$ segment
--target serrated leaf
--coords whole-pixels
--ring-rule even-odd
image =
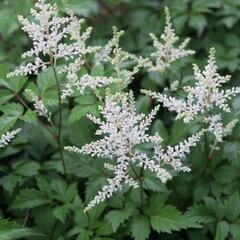
[[[155,214],[157,210],[158,211],[163,207],[168,197],[168,195],[166,194],[155,194],[151,195],[148,201],[144,207],[144,212],[148,215],[150,216]]]
[[[46,178],[46,177],[39,175],[41,176],[38,176],[36,177],[37,185],[40,190],[44,195],[48,196],[48,198],[50,198],[52,194],[51,187],[49,182]]]
[[[221,220],[224,216],[224,206],[222,202],[221,203],[220,199],[216,199],[216,200],[213,198],[209,197],[205,197],[204,200],[206,206],[212,214],[216,219]]]
[[[0,105],[6,102],[13,97],[14,97],[14,95],[10,90],[6,89],[0,89]]]
[[[99,105],[93,104],[89,105],[81,105],[76,106],[72,109],[68,119],[69,124],[75,123],[74,122],[79,120],[84,116],[87,114],[97,115],[98,117],[99,113],[98,106]]]
[[[159,179],[152,177],[145,177],[144,181],[143,182],[143,188],[149,190],[151,190],[155,192],[166,192],[167,190],[165,185],[163,184],[162,183]]]
[[[16,103],[9,103],[5,105],[0,107],[0,109],[4,114],[4,115],[13,117],[17,117],[16,118],[23,114],[23,108],[20,104]]]
[[[28,237],[34,235],[35,235],[30,229],[26,228],[15,222],[9,221],[2,218],[0,218],[0,239],[3,240],[8,240],[19,239],[24,237]]]
[[[15,200],[12,204],[11,207],[11,209],[18,209],[22,210],[25,209],[29,209],[40,206],[46,204],[50,202],[50,200],[45,197],[41,192],[35,189],[31,188],[27,189],[24,189],[20,191]]]
[[[28,109],[24,115],[20,117],[20,119],[26,122],[32,123],[36,125],[38,124],[36,114],[34,111],[29,110]]]
[[[5,176],[0,179],[0,183],[5,190],[11,193],[12,193],[14,189],[17,185],[20,181],[21,183],[22,177],[17,175],[11,174],[6,176]]]
[[[120,225],[126,221],[124,220],[126,220],[130,217],[133,212],[133,208],[128,207],[130,208],[126,208],[119,210],[113,210],[108,213],[105,218],[107,218],[106,219],[112,227],[113,231],[116,232]]]
[[[89,230],[83,229],[79,229],[80,234],[79,235],[77,240],[91,240],[91,232],[87,231]]]
[[[196,222],[201,223],[207,223],[215,221],[215,218],[210,210],[205,206],[201,204],[197,205],[195,205],[189,208],[185,215],[191,218],[195,219]]]
[[[132,237],[136,240],[145,240],[149,237],[150,231],[150,226],[149,219],[144,216],[141,215],[133,217],[131,221],[132,221],[131,228],[131,233]]]
[[[65,222],[66,218],[72,207],[72,206],[68,204],[65,204],[61,206],[56,206],[53,210],[53,214],[55,217],[55,218],[59,220],[63,223]]]
[[[48,70],[42,71],[41,71],[37,78],[37,85],[41,93],[41,95],[42,97],[45,92],[45,91],[51,87],[56,85],[56,79],[55,81],[53,70],[50,68],[46,69]]]
[[[106,207],[106,204],[104,203],[100,203],[102,204],[99,204],[92,209],[89,213],[90,220],[93,221],[99,218],[100,216],[103,212]]]
[[[91,70],[91,75],[94,76],[104,76],[104,66],[100,64],[96,65],[94,65]]]
[[[152,129],[151,131],[153,136],[156,133],[160,134],[158,135],[162,137],[163,141],[164,144],[165,142],[165,145],[168,140],[169,136],[167,130],[162,121],[158,119],[159,120],[156,120],[153,124]]]
[[[189,134],[190,131],[193,126],[193,122],[192,124],[186,124],[181,120],[176,120],[173,124],[171,129],[171,133],[169,141],[169,144],[176,144]]]
[[[13,91],[15,93],[19,93],[21,91],[25,84],[27,80],[27,78],[25,77],[21,77],[17,76],[19,77],[8,78],[0,79],[0,85],[4,86],[9,89]]]
[[[37,175],[40,168],[40,165],[38,163],[34,162],[26,162],[22,164],[17,167],[14,172],[19,175],[29,177]]]
[[[221,221],[217,223],[216,234],[215,240],[225,240],[228,235],[229,229],[229,224],[225,221]]]
[[[233,239],[240,239],[240,224],[236,223],[233,223],[229,225],[229,230],[231,234],[233,237]]]
[[[98,228],[96,232],[97,236],[107,236],[111,234],[112,234],[113,231],[111,226],[105,222],[102,222],[101,226]]]
[[[172,233],[172,231],[178,231],[182,229],[185,229],[195,227],[199,227],[199,225],[194,222],[186,216],[182,215],[177,209],[172,206],[168,205],[165,206],[157,211],[155,215],[151,216],[150,215],[151,224],[152,228],[158,232],[168,233]]]
[[[229,183],[233,181],[233,180],[239,176],[238,171],[237,169],[229,165],[222,165],[224,166],[220,166],[216,171],[214,175],[214,179],[215,178],[217,182],[222,183]]]
[[[227,200],[224,202],[225,210],[225,215],[228,221],[233,222],[239,217],[240,213],[240,197],[238,192],[236,192],[229,196]]]
[[[240,155],[240,143],[238,142],[226,142],[224,145],[224,156],[228,158],[231,162],[232,160],[234,164],[235,165],[239,167],[240,165],[239,161]]]

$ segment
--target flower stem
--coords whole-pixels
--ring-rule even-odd
[[[45,128],[46,128],[46,129],[55,139],[57,138],[57,134],[55,132],[53,127],[53,130],[50,129],[48,125],[47,125],[43,122],[42,122],[40,118],[37,118],[38,122]],[[17,99],[27,110],[32,111],[32,110],[23,99],[17,92],[14,92],[14,94]]]
[[[132,169],[134,174],[138,180],[139,181],[140,189],[140,194],[141,208],[143,205],[143,199],[144,201],[143,196],[143,185],[142,181],[143,179],[143,175],[144,165],[142,166],[140,170],[140,172],[139,176],[131,163],[131,169]]]
[[[144,194],[143,187],[143,179],[144,175],[143,177],[144,164],[141,168],[139,177],[140,187],[141,201],[141,208],[143,205],[144,200],[143,197],[143,192]]]
[[[61,93],[60,85],[56,69],[56,63],[55,59],[54,59],[52,54],[50,54],[50,59],[51,65],[54,75],[54,76],[56,83],[58,94],[58,102],[59,118],[59,122],[57,138],[57,142],[59,150],[60,156],[61,161],[63,170],[64,172],[65,178],[67,178],[67,172],[65,163],[63,153],[61,137],[62,129],[62,110]]]

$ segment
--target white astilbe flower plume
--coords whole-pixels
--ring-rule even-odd
[[[201,134],[194,135],[190,139],[175,147],[169,148],[165,151],[160,148],[161,139],[159,135],[151,136],[148,133],[149,127],[159,108],[157,105],[149,115],[137,114],[132,93],[118,93],[114,95],[108,95],[104,106],[101,111],[102,119],[93,116],[89,116],[90,119],[99,126],[99,127],[95,134],[103,136],[102,139],[85,145],[80,149],[74,146],[73,147],[67,146],[65,149],[72,152],[94,156],[101,158],[108,158],[112,160],[112,164],[105,164],[105,166],[108,170],[113,171],[114,177],[107,180],[108,184],[103,187],[85,209],[86,212],[97,204],[112,196],[116,192],[122,189],[123,183],[134,187],[138,186],[137,182],[131,177],[129,173],[132,165],[142,167],[151,171],[164,183],[168,180],[172,178],[171,174],[164,168],[161,166],[167,164],[171,166],[177,171],[186,171],[190,169],[182,166],[180,160],[184,155],[184,154],[189,152],[190,147],[195,145],[199,139]],[[147,153],[136,148],[137,144],[148,142],[155,144],[155,153],[153,157]]]
[[[18,129],[11,131],[8,132],[2,135],[0,139],[0,148],[3,148],[7,146],[11,141],[21,130],[19,127]]]
[[[38,114],[40,116],[46,117],[49,122],[51,122],[51,114],[46,107],[43,102],[39,97],[34,94],[34,92],[29,89],[26,89],[25,91],[28,96],[30,97],[33,102],[33,103],[35,110]]]
[[[169,67],[170,63],[185,56],[194,54],[195,52],[191,50],[187,50],[185,49],[187,46],[190,40],[191,39],[187,38],[178,46],[176,46],[176,43],[179,39],[178,35],[177,37],[172,26],[169,10],[166,6],[165,9],[166,21],[164,31],[160,38],[161,40],[160,42],[157,37],[152,33],[150,33],[150,37],[151,37],[153,41],[153,45],[156,50],[156,51],[151,54],[152,57],[154,61],[154,63],[153,63],[149,61],[148,65],[146,65],[149,69],[149,71],[157,71],[162,72],[167,68]]]
[[[226,112],[230,112],[229,101],[235,96],[240,93],[240,87],[234,87],[230,89],[225,90],[221,89],[222,85],[223,84],[230,80],[230,76],[220,76],[217,72],[217,67],[215,59],[215,49],[211,47],[208,63],[203,72],[201,72],[199,68],[196,64],[193,65],[194,73],[196,80],[195,86],[192,87],[188,86],[183,89],[187,95],[185,99],[178,99],[174,97],[170,97],[163,94],[144,90],[141,91],[154,98],[159,102],[163,104],[163,106],[167,108],[171,111],[175,111],[177,114],[177,120],[182,118],[184,122],[188,123],[200,115],[204,116],[203,122],[210,124],[208,131],[213,132],[218,140],[221,141],[224,134],[223,134],[226,130],[221,122],[221,115],[215,115],[211,116],[211,110],[216,109],[222,110]]]
[[[56,62],[59,58],[63,58],[66,60],[80,54],[84,54],[96,51],[97,47],[87,47],[85,43],[93,29],[87,27],[86,31],[80,34],[81,26],[83,22],[72,15],[64,17],[59,17],[56,5],[47,4],[45,0],[36,0],[35,8],[30,10],[32,17],[30,20],[21,16],[18,17],[24,31],[26,32],[33,43],[33,47],[22,55],[23,58],[29,57],[34,60],[25,66],[21,66],[14,71],[8,74],[8,77],[20,75],[37,74],[40,69],[45,69],[52,61]],[[44,58],[42,58],[48,54],[49,59]],[[70,43],[68,44],[64,43],[67,39]]]
[[[74,89],[75,89],[81,94],[83,94],[85,89],[92,89],[94,92],[97,88],[109,85],[111,83],[116,81],[117,80],[111,77],[99,76],[92,76],[88,74],[85,74],[80,77],[78,75],[79,70],[80,71],[81,67],[84,63],[84,62],[81,58],[77,58],[74,62],[69,64],[67,67],[63,68],[61,72],[66,74],[67,83],[66,83],[64,88],[62,92],[61,98],[64,99],[69,96],[70,96],[74,93]]]
[[[120,31],[115,27],[113,27],[113,36],[111,40],[95,54],[95,58],[96,64],[104,63],[108,62],[114,67],[115,73],[117,80],[121,82],[124,87],[125,87],[133,80],[133,76],[143,67],[150,62],[146,59],[142,57],[138,57],[135,55],[122,50],[120,46],[120,37],[123,35],[124,31]],[[130,70],[131,69],[126,69],[126,65],[128,64],[130,63],[134,64],[134,67]]]

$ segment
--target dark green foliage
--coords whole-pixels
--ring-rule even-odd
[[[164,185],[147,171],[143,178],[143,202],[140,202],[140,190],[125,189],[104,203],[99,205],[88,213],[82,212],[85,206],[99,190],[109,174],[104,168],[102,160],[64,152],[68,175],[65,179],[56,143],[45,126],[45,121],[41,125],[31,107],[32,103],[24,91],[26,86],[39,96],[52,111],[54,120],[58,125],[57,95],[52,70],[41,73],[36,79],[19,78],[6,79],[6,73],[20,63],[20,56],[24,49],[29,49],[30,44],[26,36],[21,32],[16,15],[27,13],[35,1],[27,0],[7,0],[0,3],[0,136],[14,126],[21,127],[22,131],[9,147],[0,151],[1,218],[0,223],[0,240],[20,239],[43,240],[126,240],[164,239],[208,240],[240,239],[240,123],[235,127],[232,135],[225,138],[223,143],[218,145],[218,149],[208,160],[202,141],[185,160],[193,172],[176,175],[172,181]],[[216,48],[218,65],[221,73],[232,75],[231,86],[239,86],[240,42],[240,0],[151,0],[51,0],[58,3],[63,13],[66,5],[78,15],[86,17],[87,23],[93,27],[92,43],[102,44],[107,42],[115,25],[120,29],[127,30],[121,41],[121,47],[125,50],[146,56],[151,52],[149,33],[161,34],[164,23],[163,6],[169,6],[177,34],[182,38],[191,37],[190,48],[196,51],[195,55],[173,63],[168,71],[163,74],[140,72],[129,87],[137,98],[137,110],[146,114],[155,104],[139,93],[141,88],[162,91],[177,79],[181,82],[180,88],[193,81],[192,63],[198,63],[201,67],[206,59],[208,50],[213,46]],[[80,146],[97,138],[94,134],[95,127],[85,116],[89,113],[99,116],[100,100],[90,91],[84,95],[75,96],[68,102],[64,102],[62,138],[64,145],[73,144]],[[175,144],[191,134],[199,127],[195,123],[186,125],[180,120],[174,121],[174,115],[161,108],[158,119],[153,122],[151,133],[157,132],[164,140],[162,145]],[[240,96],[232,102],[233,108],[228,119],[240,118]],[[92,74],[98,76],[111,75],[111,68],[101,66],[90,70]],[[209,148],[215,141],[208,135]],[[22,99],[29,104],[29,109],[21,104]],[[182,90],[172,93],[177,96],[182,96]],[[118,87],[113,85],[112,90]]]

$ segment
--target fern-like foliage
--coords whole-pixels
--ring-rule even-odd
[[[9,240],[18,239],[35,235],[37,234],[32,231],[32,230],[21,225],[15,222],[0,218],[0,239],[3,240]]]

